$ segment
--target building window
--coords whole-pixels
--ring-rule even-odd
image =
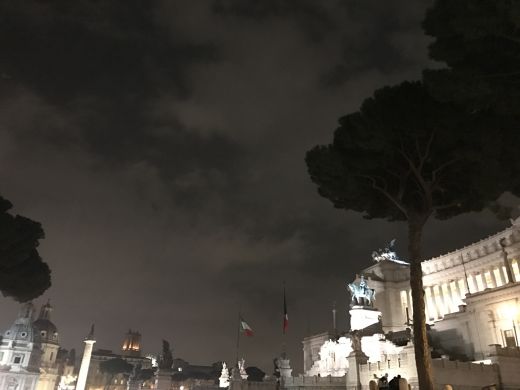
[[[506,347],[515,347],[517,346],[516,339],[514,332],[514,330],[510,329],[504,331],[504,336]]]
[[[16,364],[21,364],[22,358],[22,356],[15,356],[13,360],[13,363]]]
[[[0,364],[3,360],[4,356],[4,352],[0,352]]]

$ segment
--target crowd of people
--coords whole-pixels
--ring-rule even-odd
[[[388,374],[385,374],[385,375],[378,379],[378,388],[381,390],[381,389],[390,390],[399,390],[399,381],[401,377],[400,375],[394,376],[389,382],[388,378]]]

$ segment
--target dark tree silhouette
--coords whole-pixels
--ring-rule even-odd
[[[133,369],[133,365],[124,360],[120,358],[115,358],[104,361],[102,361],[99,366],[101,372],[107,375],[107,379],[105,387],[106,390],[109,390],[112,383],[116,375],[121,374],[128,374],[132,373]]]
[[[0,195],[0,290],[4,296],[9,296],[20,302],[26,302],[39,296],[51,286],[50,268],[40,257],[37,250],[39,240],[44,238],[44,233],[41,224],[19,215],[13,216],[8,211],[12,208],[12,204]]]
[[[430,58],[447,64],[448,68],[424,71],[424,80],[436,98],[459,102],[474,109],[495,109],[502,113],[517,114],[520,103],[520,23],[518,3],[510,0],[437,0],[427,12],[423,25],[426,34],[433,36],[434,40],[429,49]]]
[[[138,373],[137,379],[142,382],[153,380],[152,379],[155,373],[155,370],[153,369],[140,369]]]
[[[365,218],[383,218],[390,221],[405,221],[408,227],[408,253],[410,265],[410,280],[413,302],[413,329],[420,390],[433,390],[430,356],[426,331],[421,262],[421,247],[423,227],[431,216],[438,219],[447,219],[465,212],[481,210],[496,199],[507,189],[519,194],[518,180],[511,165],[514,156],[506,155],[508,142],[518,143],[518,137],[504,128],[490,115],[482,113],[467,115],[452,104],[439,102],[433,99],[420,82],[406,82],[394,87],[386,87],[376,91],[374,97],[364,101],[359,112],[342,117],[332,144],[313,148],[306,154],[306,161],[311,179],[318,187],[319,194],[332,202],[335,207],[363,213]]]
[[[165,340],[162,340],[162,351],[159,358],[159,364],[158,362],[159,369],[164,369],[168,370],[172,368],[174,360],[173,359],[172,350],[171,350],[169,342]]]
[[[255,366],[250,366],[245,369],[248,376],[248,381],[259,382],[263,381],[264,378],[266,374],[262,370]]]

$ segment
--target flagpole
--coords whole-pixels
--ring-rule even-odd
[[[241,323],[240,325],[241,320],[240,309],[239,307],[238,313],[237,332],[236,351],[236,366],[238,367],[239,352],[240,336],[240,331]]]
[[[286,331],[285,327],[286,315],[286,301],[285,284],[285,280],[283,280],[283,299],[284,303],[283,308],[284,313],[283,314],[283,326],[282,345],[282,353],[281,355],[285,360],[286,356]]]

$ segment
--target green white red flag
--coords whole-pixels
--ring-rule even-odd
[[[250,337],[254,335],[254,333],[251,327],[244,321],[242,317],[240,317],[240,329],[241,333],[245,334],[245,335]]]

